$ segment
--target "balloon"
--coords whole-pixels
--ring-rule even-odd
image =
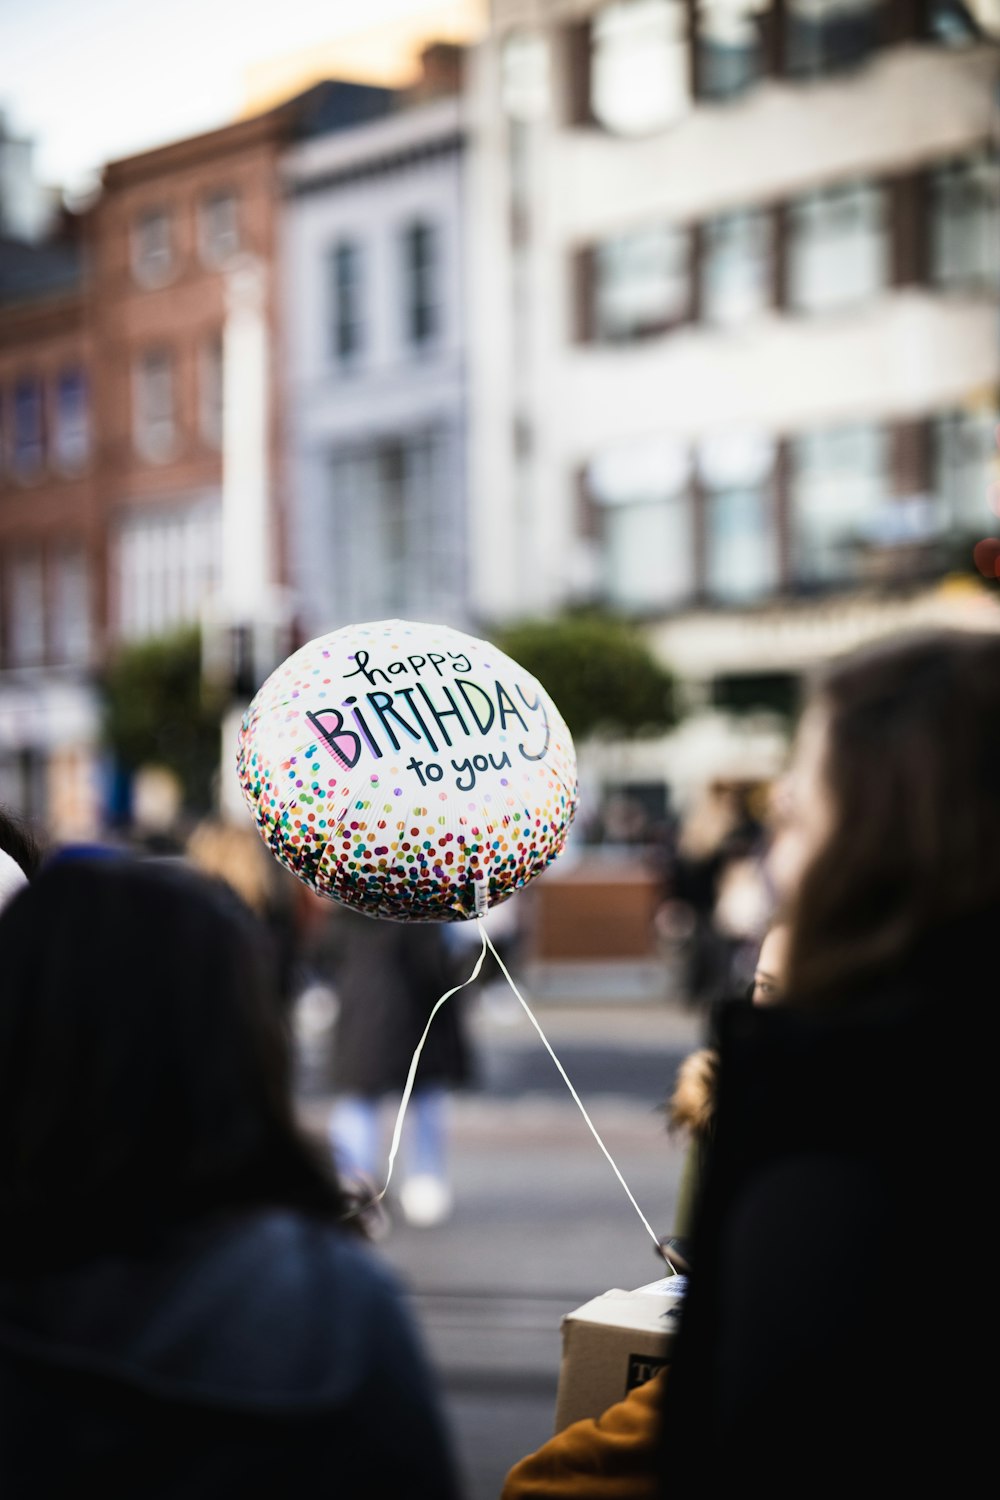
[[[561,854],[577,807],[576,751],[566,723],[537,680],[492,644],[443,626],[388,620],[348,626],[315,639],[295,652],[267,678],[244,715],[239,737],[237,774],[259,833],[278,860],[317,892],[372,915],[397,920],[461,920],[481,913],[522,888]]]

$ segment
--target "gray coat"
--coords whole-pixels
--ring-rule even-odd
[[[440,923],[422,922],[403,923],[373,918],[346,907],[335,907],[329,914],[319,963],[334,987],[340,1005],[333,1033],[332,1084],[338,1092],[375,1096],[402,1093],[414,1052],[437,1000],[471,971],[471,957],[457,965]],[[415,1084],[437,1083],[456,1088],[470,1081],[471,1061],[464,1011],[467,991],[460,991],[443,1004],[434,1019],[418,1067]]]

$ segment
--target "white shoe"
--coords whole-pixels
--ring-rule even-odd
[[[451,1214],[453,1202],[451,1190],[445,1182],[429,1174],[417,1174],[404,1182],[400,1190],[400,1203],[404,1216],[409,1224],[416,1227],[432,1227],[446,1221]]]

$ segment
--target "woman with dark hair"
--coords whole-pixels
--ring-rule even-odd
[[[664,1398],[660,1465],[663,1497],[723,1493],[731,1484],[779,1495],[925,1492],[974,1494],[994,1461],[982,1350],[993,1350],[993,1262],[986,1230],[992,1218],[992,1081],[986,1074],[996,992],[994,944],[1000,931],[1000,634],[937,631],[878,644],[833,665],[818,681],[800,727],[788,787],[786,822],[772,853],[786,890],[790,931],[784,992],[776,1005],[725,1007],[716,1018],[718,1069],[714,1126],[694,1221],[692,1271]]]
[[[42,1500],[93,1488],[106,1500],[308,1495],[453,1497],[458,1489],[434,1378],[398,1284],[365,1243],[350,1203],[294,1120],[289,1045],[273,978],[273,957],[264,928],[225,886],[181,866],[117,855],[66,857],[51,861],[0,915],[0,1387],[0,1494]]]

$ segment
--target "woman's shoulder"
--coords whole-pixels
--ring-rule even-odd
[[[399,1278],[367,1241],[337,1224],[292,1210],[278,1208],[247,1215],[198,1238],[191,1248],[187,1275],[180,1276],[176,1324],[189,1329],[194,1343],[202,1340],[219,1384],[251,1385],[309,1401],[336,1398],[338,1392],[364,1378],[364,1369],[378,1364],[385,1349],[409,1336],[411,1322]],[[245,1371],[238,1366],[249,1350],[254,1354]]]
[[[245,1408],[320,1407],[342,1402],[377,1368],[388,1364],[387,1350],[412,1340],[410,1320],[396,1276],[367,1243],[343,1229],[293,1211],[274,1208],[192,1226],[140,1254],[109,1256],[14,1287],[0,1284],[0,1340],[30,1346],[44,1362],[103,1371],[122,1382],[152,1389],[186,1401],[221,1401]]]
[[[271,1297],[313,1297],[322,1285],[327,1295],[357,1295],[362,1288],[386,1295],[397,1295],[400,1286],[395,1273],[364,1239],[336,1221],[309,1215],[292,1209],[273,1208],[228,1221],[201,1238],[200,1264],[226,1274],[232,1286],[265,1284]]]

